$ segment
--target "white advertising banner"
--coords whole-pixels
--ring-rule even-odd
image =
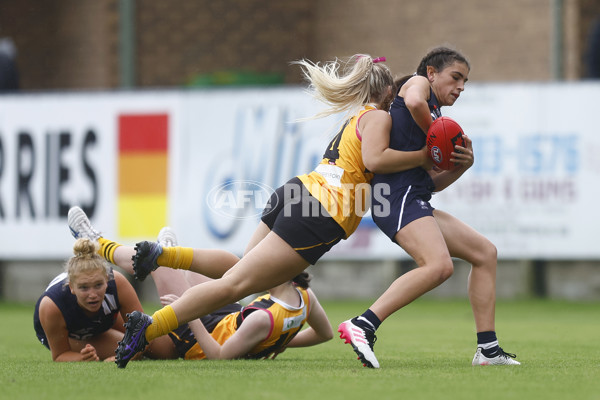
[[[163,113],[170,115],[170,131],[177,130],[180,93],[90,93],[0,96],[0,259],[59,259],[72,255],[73,240],[68,229],[66,216],[71,205],[78,205],[85,209],[102,232],[116,237],[118,217],[119,117]]]
[[[509,84],[476,86],[468,88],[463,97],[446,114],[454,117],[473,140],[475,151],[475,164],[457,183],[439,194],[434,203],[473,226],[496,244],[501,258],[580,259],[592,259],[600,257],[600,252],[594,242],[594,226],[600,219],[600,210],[595,205],[600,193],[600,129],[594,122],[591,104],[600,93],[600,85],[596,83],[548,84]]]
[[[0,259],[64,258],[70,256],[73,242],[67,228],[66,213],[70,205],[80,205],[91,214],[93,223],[105,236],[127,245],[141,239],[154,240],[158,232],[148,230],[133,238],[121,234],[124,189],[120,186],[128,172],[122,159],[124,145],[119,141],[122,116],[161,115],[168,121],[168,164],[164,221],[175,229],[181,245],[208,248],[223,248],[241,255],[259,220],[262,209],[272,191],[295,175],[309,172],[316,166],[329,142],[337,131],[340,116],[302,122],[296,120],[316,114],[322,107],[300,88],[238,89],[178,91],[25,95],[0,97]],[[598,196],[600,137],[589,110],[600,92],[600,84],[581,83],[575,84],[470,84],[454,107],[441,109],[443,114],[455,118],[474,142],[475,164],[456,184],[434,196],[431,203],[470,224],[496,244],[501,258],[600,259],[600,248],[592,244],[592,225],[600,219],[600,211],[592,204]],[[355,235],[336,246],[326,258],[398,258],[407,256],[366,217]]]

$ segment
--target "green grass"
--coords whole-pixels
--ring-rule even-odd
[[[213,400],[270,399],[378,399],[600,399],[600,304],[528,300],[499,303],[497,307],[497,330],[501,344],[507,351],[516,353],[523,365],[516,367],[471,367],[470,362],[475,350],[475,336],[469,304],[464,300],[440,301],[422,299],[397,313],[385,322],[378,332],[378,341],[375,348],[381,365],[379,370],[366,369],[360,365],[350,347],[337,338],[327,343],[309,349],[289,349],[274,361],[143,361],[130,363],[125,370],[118,369],[114,363],[52,363],[49,352],[35,338],[32,325],[32,305],[0,303],[0,399],[170,399],[205,398]],[[369,302],[323,302],[334,327],[346,318],[364,310]],[[151,311],[157,307],[150,304],[146,311]]]

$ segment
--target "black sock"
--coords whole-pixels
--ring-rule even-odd
[[[368,308],[361,316],[353,318],[352,321],[355,325],[373,332],[377,330],[381,323],[378,317]]]
[[[489,358],[493,357],[499,352],[499,347],[495,331],[487,331],[483,332],[477,332],[477,341],[478,347],[482,347],[482,354]]]

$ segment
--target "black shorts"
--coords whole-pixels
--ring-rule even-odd
[[[279,188],[272,194],[263,212],[262,221],[275,233],[279,236],[310,264],[314,264],[337,243],[346,236],[345,231],[329,214],[317,199],[312,196],[299,178],[295,177]]]
[[[180,358],[185,358],[186,354],[197,342],[191,329],[187,323],[180,326],[168,334],[175,346],[177,352]],[[240,303],[234,303],[225,306],[212,313],[202,317],[200,319],[208,332],[211,333],[219,322],[226,316],[236,312],[241,311],[242,307]]]

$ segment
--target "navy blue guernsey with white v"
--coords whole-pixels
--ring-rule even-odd
[[[119,313],[120,305],[118,297],[117,288],[112,268],[110,269],[107,289],[100,309],[93,317],[88,317],[77,303],[76,296],[71,293],[68,284],[68,277],[66,273],[63,273],[54,278],[40,298],[37,302],[34,313],[34,327],[39,341],[49,348],[48,340],[41,324],[39,317],[39,306],[42,299],[47,296],[55,303],[60,310],[65,320],[68,332],[70,337],[75,339],[82,340],[102,333],[110,329],[113,325]]]
[[[390,108],[390,113],[392,120],[392,127],[390,135],[390,141],[389,148],[402,151],[416,151],[422,149],[426,143],[426,135],[414,120],[404,102],[404,98],[396,96]],[[388,184],[392,191],[410,186],[421,186],[430,192],[434,190],[433,182],[427,171],[420,167],[395,173],[383,174],[375,174],[372,180],[372,185],[384,183]],[[441,112],[436,97],[431,89],[428,104],[433,120],[441,116]]]
[[[375,174],[371,182],[372,186],[371,196],[372,204],[371,210],[373,221],[393,242],[397,232],[401,230],[403,226],[419,218],[432,215],[433,207],[428,203],[435,188],[433,181],[427,171],[420,167],[399,172],[387,174]],[[389,147],[395,150],[404,151],[419,151],[426,145],[426,135],[413,119],[402,97],[396,96],[390,108],[392,123]],[[433,120],[441,116],[440,108],[437,99],[430,89],[429,109]]]

